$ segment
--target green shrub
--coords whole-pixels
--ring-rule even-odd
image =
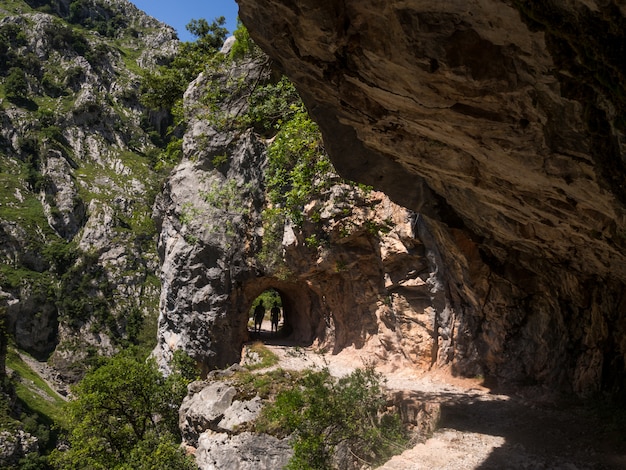
[[[284,75],[278,82],[265,84],[261,86],[255,86],[249,91],[248,102],[248,108],[242,117],[240,125],[243,127],[252,127],[261,134],[268,135],[273,135],[282,129],[295,117],[302,112],[307,115],[299,96],[294,86]]]
[[[323,149],[323,145],[319,128],[310,118],[301,104],[295,111],[293,118],[282,124],[275,139],[268,149],[267,187],[270,201],[277,206],[283,207],[289,217],[297,224],[302,223],[303,219],[302,209],[304,204],[320,193],[337,179],[329,159]]]
[[[13,100],[20,99],[24,99],[27,97],[28,87],[28,82],[25,74],[22,68],[14,67],[10,69],[4,85],[5,89],[5,94],[7,98]]]
[[[187,382],[191,382],[199,379],[199,372],[197,362],[184,351],[179,349],[174,351],[171,365],[174,372],[179,375]]]
[[[90,50],[90,46],[85,36],[69,27],[59,22],[55,22],[45,27],[45,33],[52,48],[60,50],[69,48],[82,57]]]
[[[69,242],[60,239],[51,241],[44,246],[42,250],[42,254],[44,258],[51,266],[51,270],[60,275],[65,274],[76,261],[79,255],[77,246],[75,242]]]
[[[350,451],[360,460],[373,465],[381,464],[394,454],[402,451],[408,440],[398,416],[384,412],[386,403],[381,386],[381,377],[371,368],[355,370],[352,374],[338,380],[332,377],[327,369],[320,371],[309,371],[295,383],[293,388],[280,392],[277,396],[275,402],[264,409],[256,425],[259,431],[280,435],[292,435],[294,455],[286,468],[293,470],[330,470],[333,452],[340,444],[347,445]]]
[[[261,51],[251,38],[246,27],[238,19],[237,27],[233,34],[236,40],[232,47],[230,54],[231,60],[238,60],[250,55],[259,55]]]

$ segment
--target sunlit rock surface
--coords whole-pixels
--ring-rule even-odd
[[[356,187],[331,174],[329,188],[304,206],[305,217],[301,227],[288,222],[277,235],[274,246],[263,225],[262,210],[268,206],[265,196],[266,141],[249,130],[220,129],[201,102],[209,86],[239,82],[240,75],[249,80],[266,79],[263,60],[235,64],[226,76],[202,74],[187,90],[185,104],[190,122],[184,141],[185,158],[168,177],[154,207],[159,234],[159,252],[162,261],[160,314],[155,358],[166,372],[176,350],[184,350],[200,364],[203,374],[240,361],[243,343],[259,338],[248,330],[249,310],[256,297],[267,289],[275,289],[281,297],[284,340],[297,344],[316,346],[337,353],[349,347],[358,348],[369,362],[395,367],[414,366],[425,370],[436,364],[447,364],[453,352],[455,332],[462,328],[441,274],[441,258],[426,219],[391,202],[383,193]],[[221,111],[225,117],[236,113],[242,101],[234,90]],[[264,245],[274,260],[270,262],[259,255]]]

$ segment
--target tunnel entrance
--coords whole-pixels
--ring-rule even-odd
[[[264,291],[253,301],[248,314],[248,332],[252,339],[259,339],[265,341],[271,339],[283,338],[289,336],[291,328],[284,320],[284,313],[283,302],[280,293],[273,288]]]
[[[329,328],[331,324],[329,311],[322,297],[305,283],[292,283],[273,278],[259,278],[248,283],[244,288],[242,303],[242,313],[245,317],[245,324],[247,342],[258,340],[269,343],[299,346],[309,346],[317,340],[321,343],[327,342]],[[278,323],[272,327],[272,310],[275,306],[278,311]],[[259,322],[255,322],[255,310],[263,317]]]

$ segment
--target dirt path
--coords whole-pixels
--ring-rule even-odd
[[[626,469],[626,424],[606,413],[601,417],[597,411],[583,404],[556,398],[541,390],[531,389],[507,393],[495,393],[474,380],[457,379],[444,372],[426,373],[405,369],[392,372],[383,372],[389,389],[406,392],[421,402],[436,402],[441,404],[441,417],[438,428],[430,438],[397,456],[382,466],[380,470],[450,470],[491,469],[594,470]],[[309,367],[327,367],[334,376],[342,376],[364,365],[359,353],[349,349],[338,355],[321,354],[311,348],[265,343],[280,359],[279,366],[285,369],[301,369]]]

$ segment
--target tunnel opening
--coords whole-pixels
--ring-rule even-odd
[[[288,323],[284,321],[284,312],[283,301],[279,292],[272,288],[262,292],[251,304],[248,314],[248,333],[251,338],[264,340],[282,338],[289,336],[291,329]]]
[[[242,314],[246,316],[244,323],[246,343],[257,341],[288,346],[310,346],[315,342],[321,345],[326,345],[330,337],[329,333],[331,324],[329,311],[323,299],[305,283],[294,283],[272,278],[260,278],[248,284],[244,289],[242,301]],[[278,311],[278,322],[272,326],[272,310],[275,306]],[[262,319],[259,324],[255,320],[255,311],[262,312]]]

